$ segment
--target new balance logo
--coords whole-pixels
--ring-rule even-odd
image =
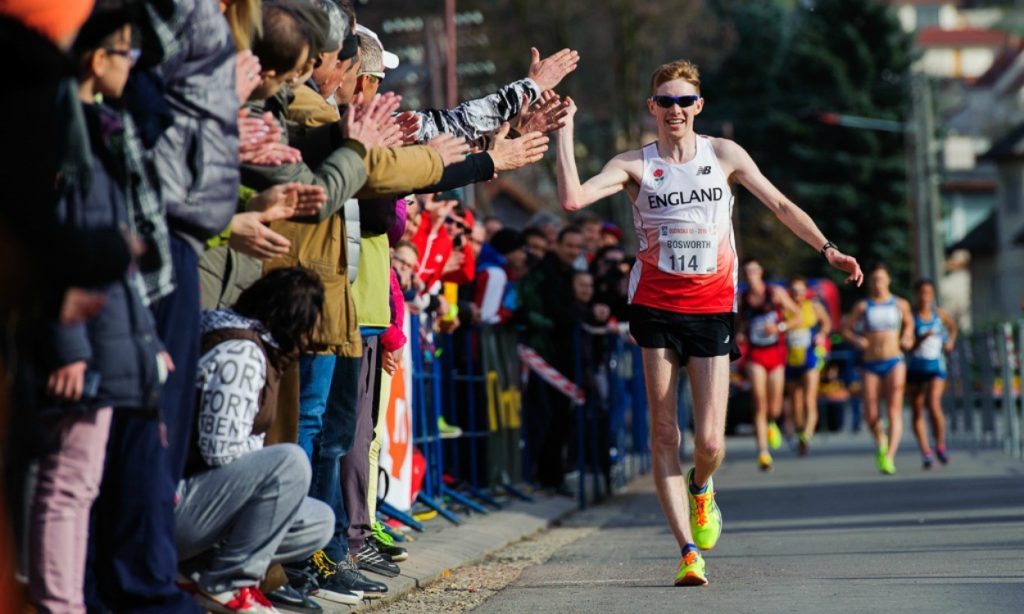
[[[697,170],[697,174],[700,175],[709,175],[711,171],[711,167],[709,166],[700,166]]]
[[[731,338],[731,335],[726,335],[724,342],[726,344],[728,344]]]

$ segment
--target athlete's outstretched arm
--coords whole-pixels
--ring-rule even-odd
[[[623,190],[630,178],[618,157],[608,162],[598,175],[581,184],[575,160],[574,147],[574,118],[577,108],[573,100],[566,97],[568,114],[565,125],[557,131],[556,159],[558,195],[561,207],[566,211],[577,211],[599,200]]]
[[[808,214],[791,201],[763,175],[753,160],[743,148],[734,142],[726,139],[716,139],[715,144],[717,154],[733,169],[732,177],[746,188],[775,214],[777,218],[802,240],[816,250],[821,250],[828,241]],[[850,274],[846,281],[860,286],[863,280],[863,274],[859,265],[854,257],[844,254],[837,249],[828,249],[825,254],[829,264]]]

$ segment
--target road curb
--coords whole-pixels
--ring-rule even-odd
[[[430,521],[424,533],[409,535],[414,540],[401,543],[409,552],[409,559],[401,564],[402,574],[395,578],[383,578],[375,574],[366,574],[371,578],[388,584],[388,593],[380,599],[366,600],[359,606],[351,607],[316,599],[326,613],[342,613],[369,611],[387,604],[415,590],[428,586],[454,569],[477,562],[512,543],[546,529],[576,512],[576,503],[574,499],[536,495],[533,503],[519,501],[509,502],[500,510],[463,517],[463,524],[456,526],[440,517]]]

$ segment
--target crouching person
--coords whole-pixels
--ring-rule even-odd
[[[232,308],[203,312],[201,352],[196,385],[197,409],[191,446],[176,510],[176,537],[181,569],[200,604],[216,612],[274,612],[272,603],[257,587],[271,564],[306,559],[330,540],[336,519],[328,505],[307,496],[311,474],[308,458],[300,447],[289,443],[263,447],[264,434],[274,419],[279,373],[301,353],[319,320],[323,304],[323,287],[316,275],[302,268],[276,269],[244,291]],[[269,597],[289,603],[295,596],[286,585],[283,594]],[[298,599],[316,607],[305,595]]]

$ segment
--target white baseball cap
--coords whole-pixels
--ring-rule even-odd
[[[390,70],[399,67],[399,60],[398,56],[385,50],[379,36],[373,31],[361,24],[357,24],[356,29],[356,33],[369,37],[374,40],[381,49],[382,60],[383,68]]]

